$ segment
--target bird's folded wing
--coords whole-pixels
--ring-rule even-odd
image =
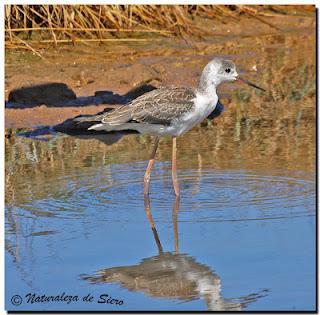
[[[123,105],[110,112],[107,113],[102,117],[101,122],[107,124],[116,126],[117,125],[121,125],[131,120],[132,116],[132,107],[131,109],[130,105]]]
[[[149,94],[153,93],[152,97],[147,97],[144,102],[138,105],[134,106],[132,113],[132,117],[135,121],[147,123],[169,125],[174,119],[178,119],[184,114],[192,110],[194,104],[193,100],[195,96],[194,92],[190,89],[186,88],[177,88],[171,89],[167,88],[165,89],[161,89],[147,93]]]
[[[189,111],[191,111],[194,105],[193,99],[195,98],[195,94],[192,89],[184,88],[163,88],[158,90],[148,93],[143,101],[135,104],[133,104],[132,119],[139,122],[154,124],[160,124],[169,125],[175,119],[179,119],[181,116]]]
[[[196,97],[194,91],[188,88],[161,88],[144,94],[131,102],[127,105],[122,106],[111,112],[106,113],[100,122],[112,125],[120,125],[130,121],[134,121],[142,123],[161,124],[169,125],[173,119],[177,119],[186,112],[191,111],[194,105],[193,99]]]

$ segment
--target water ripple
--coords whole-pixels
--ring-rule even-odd
[[[216,171],[211,169],[193,170],[179,170],[179,179],[182,192],[182,196],[179,214],[179,221],[189,222],[258,220],[307,216],[314,215],[315,207],[315,184],[313,180],[292,177],[255,174],[253,171]],[[105,166],[99,169],[90,168],[81,173],[74,174],[56,179],[54,183],[48,181],[45,186],[40,187],[42,192],[47,191],[51,193],[44,198],[34,195],[24,207],[36,215],[44,212],[54,216],[73,219],[82,216],[93,215],[101,220],[116,221],[139,221],[144,220],[143,211],[143,176],[146,162],[138,162],[129,164]],[[152,174],[150,199],[152,204],[152,209],[155,213],[155,221],[171,221],[172,204],[174,199],[171,180],[170,163],[159,163]]]

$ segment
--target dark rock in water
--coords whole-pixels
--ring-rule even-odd
[[[61,104],[64,102],[76,99],[76,95],[66,84],[62,83],[47,83],[38,85],[23,87],[13,90],[10,93],[8,99],[11,108],[19,108],[39,106],[39,105],[56,106]],[[13,105],[17,103],[17,106]]]

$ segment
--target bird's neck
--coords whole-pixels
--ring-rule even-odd
[[[204,93],[200,91],[197,91],[195,101],[196,108],[197,108],[202,111],[206,112],[208,111],[207,115],[208,114],[213,111],[218,101],[218,97],[216,93],[215,89],[211,90],[206,92],[208,93]]]
[[[205,68],[200,78],[199,83],[197,90],[200,93],[204,95],[212,96],[217,93],[216,92],[217,87],[222,83],[221,78],[218,76],[210,76],[206,70]]]
[[[204,89],[197,89],[196,94],[198,99],[200,99],[204,101],[213,102],[217,103],[218,98],[216,90],[217,89],[213,86],[211,86]]]

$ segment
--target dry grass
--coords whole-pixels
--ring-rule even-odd
[[[6,47],[11,48],[25,48],[30,49],[30,44],[35,42],[44,43],[52,43],[57,46],[60,42],[95,41],[123,40],[133,37],[137,40],[146,40],[146,35],[152,40],[155,35],[168,36],[172,35],[186,38],[190,36],[203,37],[208,35],[208,30],[194,21],[199,17],[209,19],[215,19],[222,22],[236,22],[240,15],[247,15],[276,29],[278,28],[267,21],[262,17],[277,14],[287,14],[297,9],[306,13],[315,9],[312,6],[268,6],[229,5],[5,5],[5,31]],[[29,47],[25,44],[29,42]]]

